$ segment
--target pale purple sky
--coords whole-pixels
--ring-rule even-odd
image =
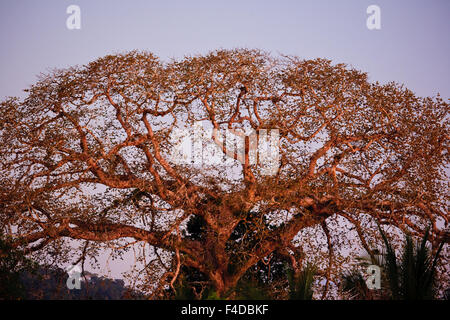
[[[359,69],[368,72],[371,80],[385,82],[394,80],[404,84],[421,96],[439,93],[446,99],[450,97],[450,64],[449,60],[450,0],[347,0],[337,1],[333,0],[225,1],[197,0],[185,1],[162,1],[136,0],[132,1],[104,0],[39,0],[0,0],[0,99],[12,95],[22,95],[22,90],[34,82],[37,74],[55,67],[66,67],[76,64],[83,64],[103,55],[135,49],[144,49],[152,52],[164,59],[205,52],[220,48],[248,47],[265,49],[275,54],[292,54],[307,58],[321,57],[350,64]],[[70,30],[66,28],[67,8],[71,3],[81,7],[81,30]],[[366,26],[367,6],[375,4],[381,8],[381,30],[368,30]]]

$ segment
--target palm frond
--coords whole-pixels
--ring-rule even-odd
[[[312,265],[308,264],[298,275],[294,275],[292,272],[288,272],[289,290],[289,298],[292,300],[312,300],[313,294],[312,286],[314,280],[314,276],[316,273],[316,268]]]
[[[391,290],[392,298],[395,299],[400,299],[399,276],[399,268],[397,262],[397,258],[394,250],[390,242],[380,225],[378,225],[379,230],[385,244],[386,248],[385,265],[384,265],[389,283],[389,286]]]

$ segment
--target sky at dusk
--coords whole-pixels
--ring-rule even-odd
[[[309,0],[249,1],[241,0],[219,1],[203,0],[181,1],[170,0],[166,1],[136,0],[129,1],[107,0],[18,0],[0,0],[0,99],[9,96],[23,96],[23,90],[35,82],[38,74],[53,69],[85,64],[104,55],[123,52],[136,49],[150,51],[165,61],[187,55],[202,54],[219,48],[229,49],[239,47],[264,49],[276,56],[282,54],[294,55],[304,58],[327,58],[336,63],[346,63],[369,74],[369,80],[383,83],[394,81],[401,83],[421,96],[433,96],[439,92],[444,99],[450,98],[450,40],[450,0],[341,0]],[[81,8],[81,30],[70,30],[66,27],[67,7],[74,4]],[[381,30],[370,30],[366,27],[367,7],[374,4],[381,8]],[[114,276],[124,268],[115,266]],[[124,267],[129,261],[122,261]]]
[[[283,54],[295,55],[305,58],[325,57],[336,63],[344,62],[370,74],[370,80],[383,82],[394,81],[402,83],[421,96],[435,95],[438,91],[446,99],[450,97],[450,64],[448,56],[450,45],[448,38],[450,31],[450,0],[399,0],[395,1],[375,0],[354,0],[332,1],[328,0],[280,1],[217,1],[195,0],[190,1],[112,0],[73,0],[69,1],[41,0],[1,0],[0,5],[0,44],[0,97],[22,95],[22,90],[34,82],[38,74],[52,69],[87,63],[103,55],[137,49],[151,51],[164,60],[208,52],[215,49],[241,47],[265,49],[274,55]],[[66,8],[73,3],[81,8],[81,30],[69,30],[66,26]],[[367,15],[366,10],[370,4],[377,4],[381,10],[381,30],[369,30],[366,26]]]

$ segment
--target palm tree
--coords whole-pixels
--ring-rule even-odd
[[[385,246],[381,259],[372,262],[382,267],[383,272],[382,283],[382,287],[389,290],[383,294],[374,294],[368,289],[363,277],[359,272],[353,271],[342,276],[342,282],[341,287],[343,291],[349,293],[352,299],[372,299],[376,297],[387,297],[396,300],[428,300],[433,299],[436,295],[436,268],[439,256],[445,242],[444,239],[439,245],[437,251],[433,254],[426,244],[429,238],[429,226],[426,230],[424,236],[420,242],[414,243],[410,235],[406,234],[404,247],[402,253],[397,256],[391,244],[384,231],[379,226],[379,230]]]
[[[383,230],[379,227],[380,232],[386,247],[385,269],[389,283],[389,288],[393,299],[410,300],[429,300],[435,297],[436,268],[439,256],[445,242],[441,241],[435,254],[433,254],[426,244],[429,238],[429,227],[426,229],[425,234],[420,243],[418,242],[414,243],[410,235],[406,235],[405,244],[400,262],[392,247],[392,246]]]
[[[296,275],[293,274],[292,271],[288,272],[289,292],[289,300],[312,300],[313,296],[313,292],[312,285],[314,280],[314,276],[316,273],[316,268],[313,266],[308,264],[307,266]]]
[[[349,272],[342,275],[342,279],[341,288],[344,292],[348,294],[348,298],[351,300],[373,300],[373,296],[371,290],[366,286],[366,281],[360,271],[353,270]]]

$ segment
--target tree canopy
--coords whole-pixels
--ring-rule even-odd
[[[71,260],[78,255],[95,257],[102,248],[111,246],[118,255],[132,247],[138,248],[137,257],[144,267],[138,275],[149,291],[157,292],[159,287],[173,287],[182,268],[191,268],[212,285],[219,297],[233,289],[247,272],[259,264],[267,265],[273,256],[284,257],[297,273],[311,259],[316,261],[324,298],[354,244],[359,245],[371,254],[377,235],[376,223],[420,237],[431,223],[429,239],[433,245],[438,243],[448,225],[448,179],[449,141],[448,104],[440,97],[418,97],[411,91],[395,82],[383,84],[369,82],[367,74],[343,64],[335,64],[325,59],[305,60],[290,56],[275,57],[258,50],[237,49],[216,51],[164,63],[151,53],[138,51],[106,56],[85,65],[55,70],[42,76],[27,90],[24,99],[8,98],[0,103],[0,198],[1,232],[13,237],[15,245],[33,254]],[[216,166],[172,162],[171,155],[177,143],[172,137],[176,129],[193,127],[197,122],[213,129],[209,138],[230,161]],[[248,138],[244,139],[244,158],[238,159],[223,141],[223,132],[227,130],[241,136],[275,129],[279,132],[279,165],[273,174],[264,174],[261,163],[250,161],[251,146]],[[197,229],[195,233],[188,232],[188,222]]]

